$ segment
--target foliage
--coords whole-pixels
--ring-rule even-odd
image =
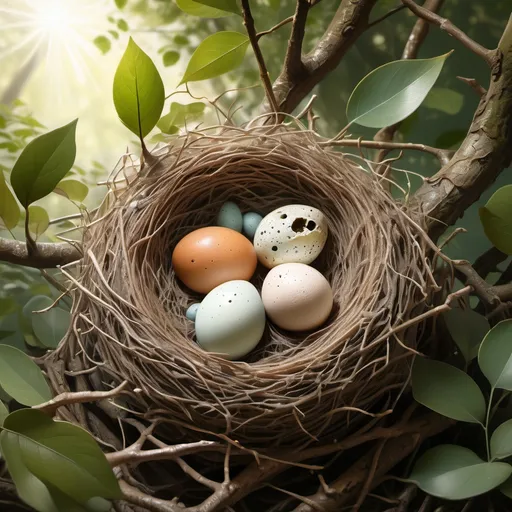
[[[412,385],[414,398],[425,406],[445,416],[460,421],[479,424],[484,431],[486,443],[487,461],[482,460],[477,454],[465,447],[454,445],[440,445],[426,451],[416,463],[409,478],[426,492],[442,498],[454,500],[465,499],[485,493],[505,483],[505,494],[509,493],[511,482],[507,481],[512,473],[512,465],[494,461],[508,458],[512,453],[512,420],[506,421],[497,427],[490,437],[490,424],[495,390],[512,390],[512,320],[507,320],[499,323],[486,334],[480,345],[478,353],[478,363],[481,371],[487,378],[491,386],[487,405],[483,394],[474,380],[470,376],[453,366],[442,362],[417,357],[412,370]]]
[[[494,246],[507,254],[512,255],[512,184],[501,188],[493,194],[485,206],[481,208],[479,212],[485,233]]]

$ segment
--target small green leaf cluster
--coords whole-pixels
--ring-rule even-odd
[[[129,32],[129,26],[124,18],[117,16],[110,16],[107,18],[111,28],[107,30],[106,34],[99,35],[93,39],[93,43],[103,55],[107,54],[111,49],[113,40],[118,40],[120,36],[120,32]],[[126,4],[126,0],[117,0],[116,4],[119,10],[124,8]]]
[[[507,185],[497,190],[488,201],[484,207],[480,208],[479,213],[481,222],[484,228],[484,232],[488,238],[496,248],[508,255],[512,255],[512,185]]]
[[[468,448],[452,444],[440,445],[425,452],[416,463],[409,478],[427,493],[444,499],[457,500],[470,498],[487,492],[498,487],[502,493],[512,498],[512,465],[505,460],[512,458],[512,420],[505,421],[490,434],[490,424],[493,413],[493,398],[496,390],[512,391],[512,320],[501,321],[487,333],[479,346],[476,342],[477,334],[485,328],[485,322],[471,314],[454,310],[446,319],[451,332],[456,334],[455,339],[459,339],[459,348],[468,362],[477,355],[479,368],[490,384],[490,393],[487,401],[477,383],[466,373],[455,367],[443,362],[417,357],[412,368],[412,386],[414,398],[420,403],[438,413],[455,420],[480,425],[485,433],[487,461]],[[464,321],[468,322],[466,326],[453,327]]]

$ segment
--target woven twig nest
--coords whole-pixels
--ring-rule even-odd
[[[105,380],[114,385],[126,379],[135,393],[128,399],[129,408],[151,420],[162,420],[190,439],[224,435],[244,446],[259,449],[281,446],[302,446],[313,440],[339,438],[356,415],[381,413],[390,407],[389,397],[402,389],[408,377],[417,334],[414,318],[423,311],[433,283],[428,256],[428,241],[420,226],[411,220],[405,206],[394,201],[381,186],[380,178],[309,132],[284,128],[253,127],[249,129],[223,128],[215,134],[191,134],[178,140],[132,182],[103,217],[87,227],[84,242],[83,272],[78,279],[71,337],[59,349],[69,359],[79,356],[87,367],[100,363]],[[280,206],[295,203],[318,207],[329,219],[329,240],[320,258],[312,264],[332,283],[335,306],[326,324],[316,332],[292,335],[269,324],[260,345],[243,361],[227,361],[200,348],[194,340],[193,324],[185,318],[186,307],[199,300],[176,279],[170,264],[172,251],[177,242],[193,229],[213,224],[220,207],[228,199],[235,200],[244,211],[259,211],[265,214]],[[252,280],[260,290],[265,271],[261,269]]]

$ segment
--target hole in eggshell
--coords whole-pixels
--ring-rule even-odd
[[[312,220],[309,220],[306,226],[308,230],[313,231],[316,227],[316,223]]]
[[[287,214],[283,214],[279,217],[282,219],[286,219],[287,218]]]
[[[278,247],[276,246],[272,246],[272,251],[277,251],[278,249]]]
[[[296,218],[293,222],[291,227],[294,232],[298,233],[302,233],[307,223],[307,219],[303,218]]]

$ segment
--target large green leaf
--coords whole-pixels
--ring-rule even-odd
[[[512,478],[509,478],[507,481],[500,486],[500,491],[508,497],[512,499]]]
[[[85,184],[77,180],[69,179],[65,179],[59,183],[55,189],[55,192],[69,199],[80,203],[84,201],[88,194],[89,189]]]
[[[484,339],[480,347],[478,357],[478,362],[482,371],[489,381],[492,387],[504,389],[512,391],[512,320],[507,320],[499,323],[490,330]]]
[[[97,496],[112,499],[119,499],[121,495],[118,483],[102,451],[92,437],[83,429],[67,422],[55,421],[45,414],[37,410],[23,409],[10,414],[4,422],[3,430],[0,434],[0,445],[10,473],[22,498],[35,508],[43,512],[58,510],[82,510],[80,506],[62,509],[64,503],[68,507],[74,502],[84,505]]]
[[[2,344],[0,347],[0,384],[5,391],[18,402],[24,405],[31,406],[40,404],[50,400],[52,396],[50,389],[41,371],[38,367],[26,354],[14,347]]]
[[[482,315],[469,308],[463,309],[456,307],[450,310],[443,315],[448,329],[455,343],[456,343],[464,357],[468,362],[478,355],[478,347],[490,328],[488,320]]]
[[[218,32],[208,37],[202,41],[191,57],[184,76],[179,84],[208,79],[224,74],[238,67],[242,62],[249,44],[249,38],[244,34],[237,32]]]
[[[11,230],[15,228],[18,223],[20,216],[20,209],[14,196],[8,187],[4,177],[3,171],[0,170],[0,218],[7,229]]]
[[[113,92],[114,104],[119,117],[126,127],[142,139],[153,129],[160,117],[165,101],[164,86],[160,74],[151,59],[137,45],[131,37],[127,48],[120,62],[114,77]]]
[[[49,297],[40,295],[32,298],[23,308],[23,312],[26,317],[30,319],[34,334],[44,347],[51,348],[56,348],[68,330],[70,323],[70,313],[58,306],[53,307],[47,311],[42,313],[37,313],[37,311],[43,310],[53,305],[53,300]]]
[[[4,403],[0,401],[0,427],[2,426],[5,419],[9,414],[9,412],[5,404]]]
[[[482,224],[486,235],[493,245],[501,251],[512,256],[512,185],[507,185],[497,190],[491,197],[484,207],[480,208],[479,213]]]
[[[49,226],[50,220],[48,214],[45,209],[39,206],[29,206],[28,210],[29,220],[29,229],[35,236],[37,238],[45,232]]]
[[[49,194],[73,166],[76,154],[75,134],[78,118],[71,123],[38,137],[30,142],[24,149],[16,161],[11,174],[11,184],[16,195],[25,208],[35,201]]]
[[[201,102],[195,102],[185,105],[174,102],[172,102],[170,108],[170,112],[161,118],[157,124],[158,127],[163,133],[172,134],[177,132],[179,127],[185,126],[188,122],[193,122],[201,118],[205,108],[205,104]]]
[[[467,374],[456,368],[445,363],[416,356],[412,371],[412,388],[414,398],[420,403],[440,414],[459,421],[464,421],[472,423],[483,423],[486,411],[485,398],[477,385]]]
[[[233,14],[230,12],[212,7],[207,4],[200,2],[192,0],[176,0],[177,6],[184,12],[191,15],[206,18],[218,18],[228,16]]]
[[[238,0],[196,0],[196,2],[201,4],[225,11],[237,14],[240,14],[240,9],[238,5]]]
[[[500,485],[508,479],[512,473],[512,467],[508,464],[499,462],[489,463],[485,462],[469,449],[455,445],[439,445],[425,453],[416,463],[409,479],[418,485],[424,492],[437,497],[453,500],[465,499],[485,493]]]
[[[438,87],[433,87],[427,95],[423,103],[423,106],[434,110],[438,110],[447,114],[452,115],[459,113],[462,108],[464,101],[464,96],[458,92],[451,89]]]
[[[493,433],[490,441],[491,455],[492,459],[502,459],[512,455],[512,419],[511,419],[499,425]]]
[[[380,128],[394,124],[404,119],[416,110],[423,101],[439,76],[444,63],[449,54],[429,59],[423,59],[401,60],[388,63],[374,70],[361,80],[352,93],[347,104],[347,116],[349,123],[354,123],[373,128]]]

